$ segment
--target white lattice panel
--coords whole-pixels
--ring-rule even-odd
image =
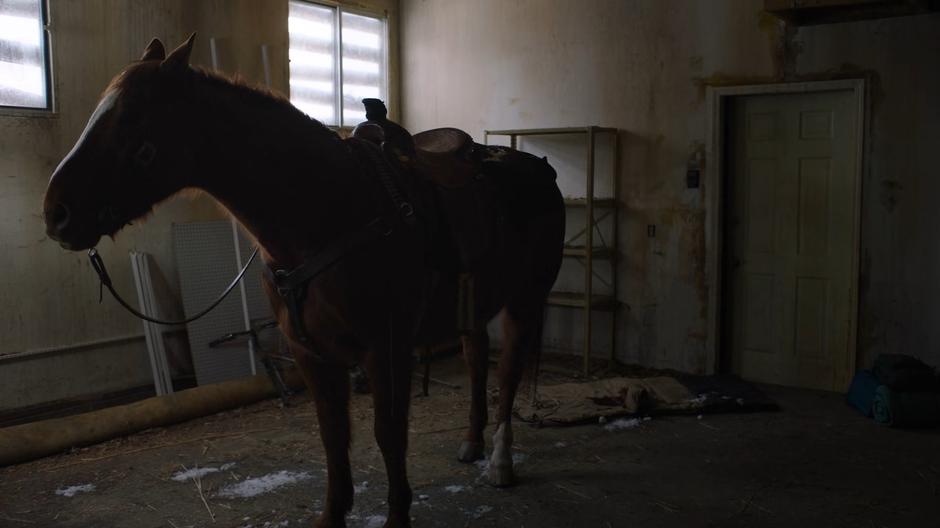
[[[188,317],[207,306],[225,289],[238,271],[231,223],[227,220],[174,224],[173,237],[185,315]],[[252,375],[252,365],[247,342],[241,340],[213,349],[208,346],[209,342],[226,334],[245,330],[245,320],[240,289],[236,288],[219,306],[204,317],[187,325],[188,336],[198,384],[202,385],[246,377]],[[259,282],[259,268],[247,274],[244,280],[251,282]]]

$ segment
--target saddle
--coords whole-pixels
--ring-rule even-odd
[[[524,214],[525,192],[539,186],[530,177],[537,179],[548,173],[554,180],[554,172],[544,160],[504,147],[476,144],[468,133],[455,128],[438,128],[411,135],[406,129],[386,118],[387,110],[381,100],[364,99],[367,121],[359,124],[352,132],[353,137],[380,145],[388,162],[394,166],[410,188],[411,199],[428,232],[430,265],[433,269],[446,272],[473,272],[482,268],[497,244],[503,219]]]
[[[365,122],[358,125],[352,132],[352,137],[368,141],[380,146],[394,164],[442,187],[452,188],[466,185],[480,170],[480,164],[471,157],[475,144],[470,136],[461,130],[454,128],[441,128],[422,132],[413,136],[408,135],[406,142],[400,137],[390,140],[380,124]]]
[[[531,196],[554,189],[555,172],[545,160],[505,147],[476,144],[468,133],[455,128],[438,128],[412,135],[400,125],[388,120],[384,103],[376,99],[364,99],[367,121],[359,124],[352,132],[353,137],[380,145],[387,163],[394,167],[404,185],[426,235],[426,263],[436,273],[431,305],[441,307],[456,304],[457,310],[431,310],[422,326],[424,332],[434,328],[456,328],[462,333],[473,331],[476,321],[473,279],[477,272],[492,264],[504,241],[506,230],[540,212],[532,210]]]
[[[475,144],[469,135],[457,128],[443,128],[426,131],[412,136],[405,128],[387,119],[387,110],[383,102],[377,99],[364,99],[367,120],[353,128],[352,137],[371,142],[381,146],[387,162],[393,166],[403,179],[427,234],[429,266],[439,271],[457,272],[473,269],[481,260],[495,228],[495,216],[478,210],[480,205],[490,202],[476,183],[482,167],[472,158]]]
[[[463,131],[455,128],[441,128],[425,131],[412,136],[405,128],[394,122],[387,119],[387,109],[381,99],[367,98],[362,100],[366,110],[367,121],[359,124],[352,131],[352,137],[369,141],[381,146],[391,161],[405,171],[416,173],[419,177],[442,187],[456,187],[467,185],[480,170],[480,164],[472,158],[476,145],[470,135]]]
[[[463,131],[455,128],[439,128],[422,132],[413,136],[415,148],[415,169],[419,174],[441,186],[450,188],[463,186],[470,182],[473,177],[480,173],[481,166],[472,157],[475,145],[470,135]]]

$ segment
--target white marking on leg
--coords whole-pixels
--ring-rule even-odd
[[[512,484],[513,472],[512,441],[513,442],[511,423],[507,421],[500,423],[493,437],[494,448],[490,458],[487,474],[490,483],[497,486],[506,486]]]
[[[498,427],[493,437],[494,449],[491,458],[491,464],[512,465],[511,447],[513,439],[511,425],[509,422],[502,422]]]

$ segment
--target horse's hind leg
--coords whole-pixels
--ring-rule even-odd
[[[489,352],[489,337],[485,327],[461,338],[464,357],[470,374],[471,386],[471,404],[469,420],[470,424],[465,437],[458,452],[458,460],[467,463],[471,463],[484,457],[485,442],[482,434],[488,421],[487,396],[488,360]]]
[[[370,352],[367,362],[368,373],[371,380],[374,405],[374,434],[384,459],[388,482],[388,497],[389,513],[385,528],[401,528],[411,526],[409,513],[412,500],[412,491],[407,479],[406,464],[406,456],[408,429],[408,418],[411,384],[411,348],[397,345],[390,353],[388,346],[380,347]]]
[[[511,448],[513,440],[511,422],[512,409],[519,384],[522,377],[527,357],[532,354],[537,353],[540,346],[543,310],[540,303],[528,307],[509,306],[504,310],[502,319],[503,333],[503,351],[499,366],[499,404],[497,414],[497,429],[493,437],[494,445],[487,471],[487,479],[492,485],[500,487],[512,485],[514,479],[512,453]]]
[[[328,485],[326,502],[323,512],[314,524],[315,528],[345,528],[345,514],[351,510],[354,497],[349,456],[350,435],[349,402],[350,393],[348,372],[345,368],[315,363],[302,351],[294,354],[299,368],[315,400],[320,435],[326,452],[328,476]]]

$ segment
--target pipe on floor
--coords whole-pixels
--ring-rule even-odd
[[[275,395],[276,391],[267,376],[259,375],[250,378],[202,386],[129,404],[77,415],[14,426],[0,429],[0,466],[20,463],[68,450],[74,447],[89,445],[151,428],[165,426],[250,404]],[[302,385],[295,370],[287,370],[285,374],[285,382],[293,388]]]

